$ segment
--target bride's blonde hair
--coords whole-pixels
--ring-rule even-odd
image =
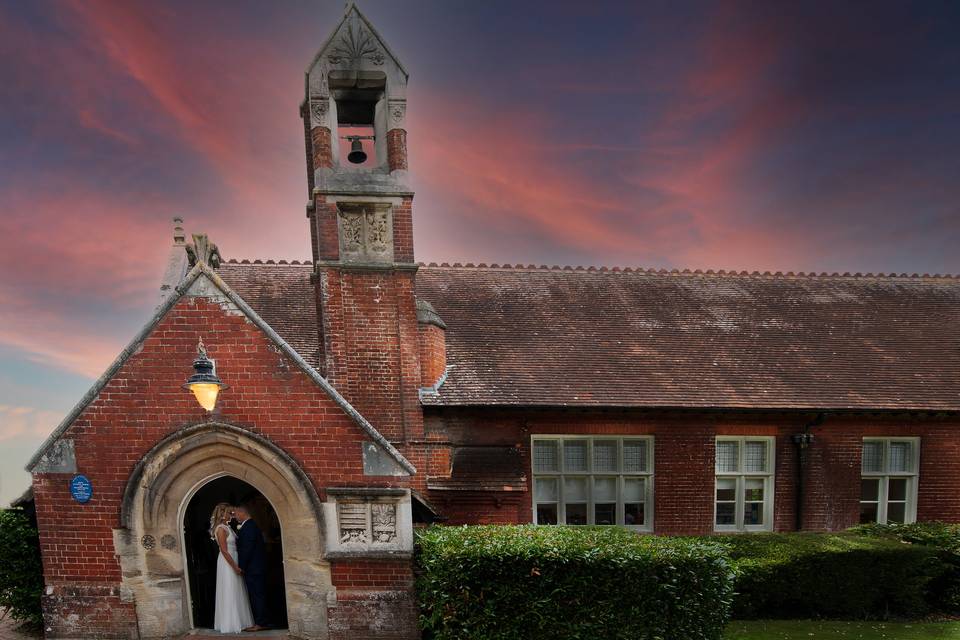
[[[220,524],[224,523],[224,516],[234,507],[230,504],[225,502],[220,502],[214,508],[210,520],[210,525],[209,532],[211,539],[216,540],[216,529]]]

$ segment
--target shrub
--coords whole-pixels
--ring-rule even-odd
[[[0,510],[0,608],[5,608],[13,618],[27,623],[38,628],[42,625],[41,597],[43,586],[42,569],[38,533],[24,513],[17,509]]]
[[[922,523],[902,524],[890,524],[886,525],[874,524],[862,525],[852,528],[852,532],[867,536],[891,538],[915,544],[934,547],[955,553],[960,554],[960,525],[937,522],[926,522]]]
[[[930,611],[929,586],[941,577],[945,569],[935,550],[894,540],[853,534],[792,533],[724,536],[720,539],[728,545],[737,574],[734,617],[796,618],[817,617],[852,618],[920,617]]]
[[[718,640],[727,621],[733,590],[732,572],[722,547],[701,540],[644,537],[620,528],[518,526],[433,527],[419,534],[417,591],[421,607],[421,624],[428,636],[440,640],[527,640],[531,638],[583,639]]]
[[[943,612],[954,613],[960,612],[960,525],[937,522],[881,525],[875,524],[856,527],[854,531],[863,535],[885,538],[933,548],[937,550],[944,567],[942,575],[932,582],[929,587],[928,599],[934,607]]]

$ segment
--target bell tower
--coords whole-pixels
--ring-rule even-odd
[[[342,18],[306,70],[305,97],[300,109],[304,125],[309,195],[307,214],[310,224],[318,314],[320,320],[323,374],[388,438],[398,443],[423,432],[418,392],[420,375],[414,281],[417,268],[413,256],[412,209],[413,193],[408,185],[405,119],[407,72],[374,27],[352,2],[348,3]]]

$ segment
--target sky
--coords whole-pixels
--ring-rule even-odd
[[[360,6],[410,72],[407,116],[417,258],[422,261],[558,264],[787,271],[960,273],[960,2],[730,2],[361,0]],[[0,0],[0,503],[5,504],[29,486],[24,462],[142,326],[155,306],[175,214],[183,217],[188,232],[208,232],[226,258],[309,259],[303,131],[298,114],[306,65],[342,15],[343,1]]]

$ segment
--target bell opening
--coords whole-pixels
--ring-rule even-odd
[[[366,169],[375,168],[378,164],[376,154],[375,140],[372,139],[374,135],[374,127],[370,125],[357,125],[340,125],[338,133],[340,137],[339,143],[340,155],[342,165],[352,169]]]

